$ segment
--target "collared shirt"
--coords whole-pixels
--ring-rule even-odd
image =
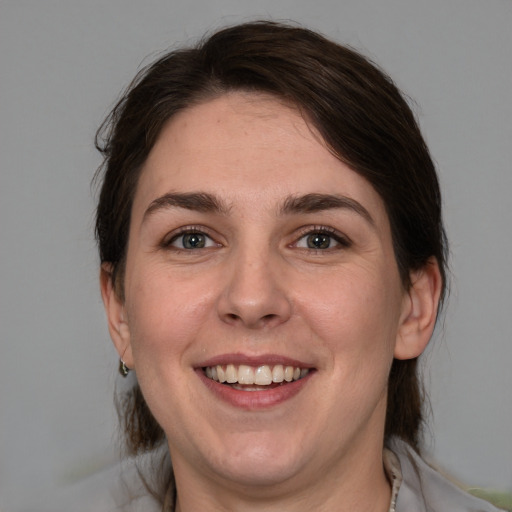
[[[387,476],[392,485],[392,497],[389,512],[496,512],[500,510],[484,500],[475,497],[463,491],[428,465],[407,443],[394,437],[384,451],[383,457],[384,465]]]
[[[389,449],[385,448],[383,455],[384,468],[389,481],[392,486],[391,501],[390,505],[389,512],[396,512],[396,503],[398,496],[398,492],[400,488],[402,481],[402,474],[399,460],[395,454]]]

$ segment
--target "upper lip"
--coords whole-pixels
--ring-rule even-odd
[[[201,362],[197,366],[198,368],[211,367],[219,365],[225,365],[229,364],[240,365],[244,365],[256,367],[266,365],[278,365],[298,367],[307,369],[314,368],[312,364],[293,358],[277,354],[248,355],[240,353],[233,353],[231,354],[226,354],[218,355]]]

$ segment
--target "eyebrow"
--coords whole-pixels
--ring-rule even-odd
[[[300,213],[312,213],[334,209],[347,209],[352,211],[363,217],[369,223],[375,227],[375,221],[365,207],[357,201],[351,198],[341,195],[324,194],[316,193],[312,193],[301,196],[294,196],[286,199],[281,209],[281,214]]]
[[[198,193],[168,193],[152,201],[144,214],[144,220],[158,211],[173,208],[181,208],[206,213],[216,213],[225,214],[229,212],[230,208],[218,198],[212,194],[197,192]]]
[[[301,213],[306,214],[335,209],[348,209],[358,214],[374,227],[375,221],[365,207],[354,199],[341,195],[311,193],[300,196],[290,196],[285,199],[279,210],[280,215],[295,214]],[[144,221],[148,217],[161,210],[176,208],[181,208],[204,213],[215,213],[225,215],[232,209],[227,204],[213,194],[201,192],[193,192],[189,193],[168,193],[152,201],[144,214]]]

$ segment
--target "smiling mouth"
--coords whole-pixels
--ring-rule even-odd
[[[204,367],[203,371],[207,378],[222,384],[228,385],[235,389],[247,391],[261,391],[269,389],[299,380],[309,375],[310,369],[283,365],[262,365],[256,366],[228,364]]]

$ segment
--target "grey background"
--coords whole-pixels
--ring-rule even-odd
[[[296,20],[357,48],[377,61],[417,103],[415,108],[440,173],[444,194],[446,223],[451,241],[454,282],[445,324],[423,360],[433,408],[426,447],[439,464],[465,483],[512,491],[512,234],[512,148],[512,2],[508,0],[374,0],[264,1],[232,0],[107,2],[99,1],[1,0],[0,11],[0,511],[59,510],[52,502],[60,492],[115,462],[118,452],[112,394],[116,381],[116,356],[108,337],[97,284],[97,257],[92,235],[94,196],[89,184],[99,160],[92,143],[95,129],[145,58],[172,45],[193,42],[197,36],[228,24],[260,17]]]

